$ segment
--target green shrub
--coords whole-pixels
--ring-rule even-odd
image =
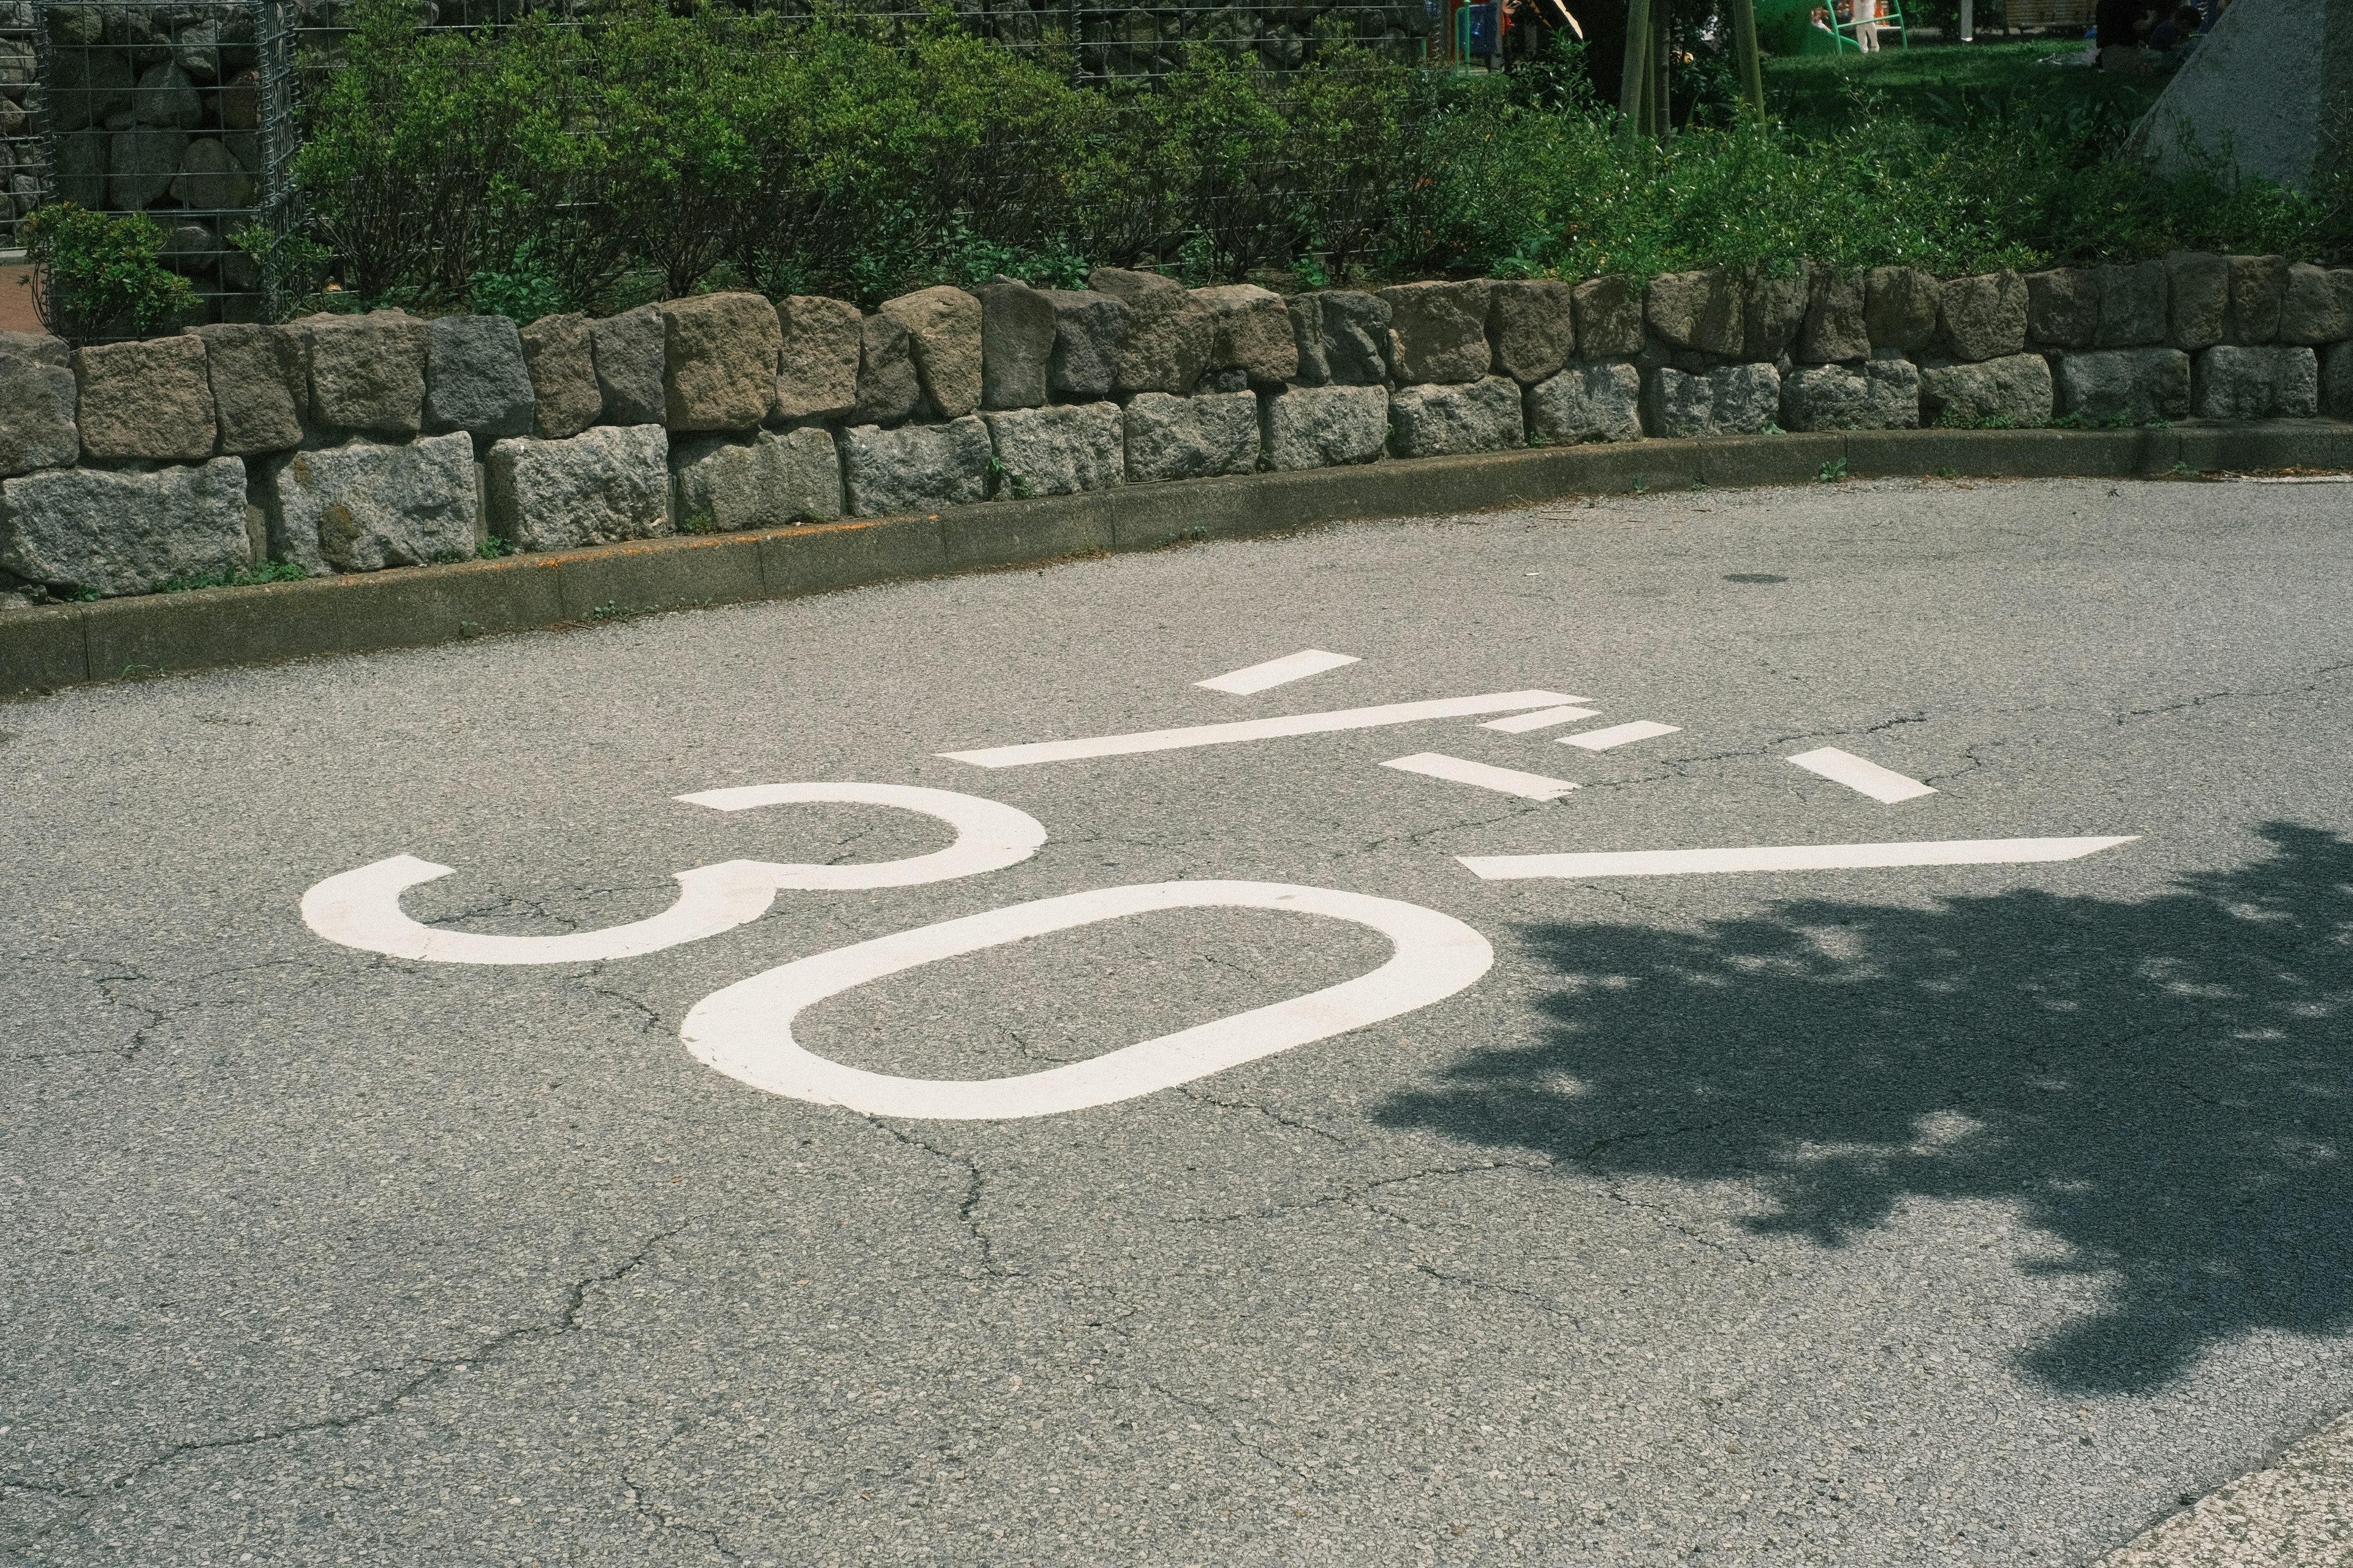
[[[61,200],[38,210],[19,224],[18,236],[44,280],[40,304],[46,322],[58,335],[79,341],[109,335],[144,335],[193,310],[197,298],[192,282],[162,263],[164,231],[142,214],[115,218]]]

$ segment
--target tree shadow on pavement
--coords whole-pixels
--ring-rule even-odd
[[[2061,1267],[2105,1279],[2105,1306],[2023,1353],[2028,1373],[2069,1392],[2146,1390],[2181,1371],[2202,1348],[2256,1329],[2320,1335],[2353,1325],[2353,842],[2306,826],[2273,825],[2269,858],[2142,901],[2115,901],[2026,890],[1953,900],[1932,910],[1820,900],[1779,905],[1771,917],[1722,921],[1695,935],[1627,925],[1544,925],[1528,931],[1528,946],[1569,979],[1546,1008],[1557,1022],[1539,1045],[1471,1057],[1444,1070],[1438,1087],[1393,1096],[1378,1119],[1482,1145],[1536,1150],[1593,1172],[1749,1182],[1773,1207],[1753,1226],[1837,1247],[1911,1196],[2001,1200],[2073,1249]]]

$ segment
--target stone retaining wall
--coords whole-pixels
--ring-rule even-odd
[[[72,351],[58,340],[0,332],[0,573],[18,601],[131,595],[286,562],[314,576],[464,558],[491,537],[522,552],[890,513],[1269,469],[1292,470],[1579,442],[1946,425],[2009,427],[2353,415],[2353,274],[2270,258],[2179,254],[2142,265],[1940,279],[1908,268],[1749,278],[1716,270],[1630,280],[1430,282],[1284,298],[1249,285],[1188,289],[1155,275],[1099,268],[1086,291],[1038,290],[1005,279],[971,291],[934,287],[862,313],[837,300],[724,293],[671,301],[603,320],[552,316],[520,331],[501,317],[316,316],[284,326],[209,325],[173,338]]]

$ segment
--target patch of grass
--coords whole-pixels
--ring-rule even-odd
[[[278,562],[266,563],[257,568],[175,576],[160,584],[156,592],[177,593],[213,588],[253,586],[274,583],[302,581],[309,575],[302,567],[293,563]]]
[[[1842,481],[1848,478],[1848,462],[1845,457],[1841,456],[1825,462],[1818,470],[1817,479],[1820,483],[1834,483]]]
[[[494,535],[490,535],[479,542],[475,548],[475,555],[480,560],[497,560],[512,552],[511,545],[505,541]]]

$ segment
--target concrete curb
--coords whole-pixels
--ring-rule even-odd
[[[2263,468],[2353,468],[2353,422],[2310,420],[2105,431],[1883,431],[1592,445],[1130,487],[1082,495],[974,505],[922,515],[718,536],[678,537],[576,551],[270,584],[121,598],[0,616],[0,699],[84,683],[311,656],[406,647],[679,608],[797,596],[881,582],[1358,520],[1450,514],[1576,495],[1811,482],[1842,458],[1851,477],[1940,474],[1986,478],[2118,477]]]

